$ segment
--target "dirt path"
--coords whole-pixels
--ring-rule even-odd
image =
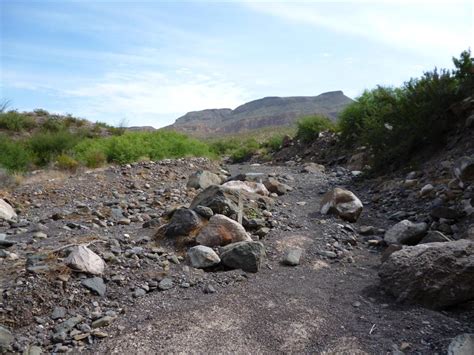
[[[247,274],[239,271],[221,272],[204,276],[204,281],[215,288],[216,293],[204,293],[202,287],[177,288],[164,292],[155,292],[139,299],[108,328],[109,336],[93,348],[93,352],[136,353],[336,353],[355,354],[359,353],[382,354],[395,352],[431,354],[445,352],[451,338],[466,331],[473,331],[474,325],[468,314],[457,311],[439,312],[412,306],[399,305],[391,298],[383,294],[378,287],[377,269],[380,262],[380,252],[369,248],[360,236],[356,246],[346,246],[341,237],[355,235],[344,223],[332,217],[321,218],[317,213],[320,198],[330,185],[344,182],[325,175],[302,174],[297,167],[233,166],[232,172],[273,172],[280,176],[287,176],[289,185],[295,190],[279,198],[272,215],[279,224],[264,241],[268,255],[267,265],[257,274]],[[289,246],[298,246],[305,250],[302,263],[296,267],[281,266],[282,255]],[[329,259],[320,255],[320,251],[333,250],[335,242],[346,250],[347,256],[341,259]],[[359,224],[363,224],[371,214],[370,208],[366,208]],[[190,270],[183,268],[183,277],[189,277]],[[379,219],[377,227],[383,227],[386,222]]]

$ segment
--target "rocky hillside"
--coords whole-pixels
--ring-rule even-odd
[[[249,131],[265,127],[280,126],[287,126],[292,124],[299,118],[303,116],[315,114],[322,114],[336,121],[338,113],[353,100],[344,95],[342,91],[335,91],[321,94],[317,96],[305,97],[267,97],[244,104],[233,110],[229,109],[210,109],[199,111],[190,112],[183,116],[177,119],[175,123],[167,128],[197,136],[209,136],[217,134],[229,134]]]

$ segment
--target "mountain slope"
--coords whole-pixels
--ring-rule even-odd
[[[352,99],[344,95],[342,91],[334,91],[321,94],[317,96],[299,97],[267,97],[249,102],[242,105],[233,110],[229,109],[210,109],[190,112],[177,119],[175,123],[167,128],[197,136],[212,136],[216,134],[230,134],[248,131],[265,127],[280,126],[289,126],[302,116],[314,114],[321,114],[326,116],[335,121],[339,112],[352,102]]]

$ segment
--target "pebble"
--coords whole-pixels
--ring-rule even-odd
[[[168,290],[174,287],[174,283],[173,283],[172,279],[168,278],[163,278],[165,279],[161,280],[158,286],[159,289],[163,291]]]

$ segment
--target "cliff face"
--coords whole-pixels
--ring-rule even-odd
[[[242,105],[233,110],[229,109],[209,109],[190,112],[177,119],[175,123],[167,128],[197,136],[209,136],[219,134],[230,134],[248,131],[265,127],[280,126],[287,126],[293,123],[299,118],[303,116],[315,114],[321,114],[326,116],[333,120],[337,120],[337,115],[353,100],[346,96],[340,91],[334,91],[321,94],[317,96],[305,97],[267,97],[249,102]]]

